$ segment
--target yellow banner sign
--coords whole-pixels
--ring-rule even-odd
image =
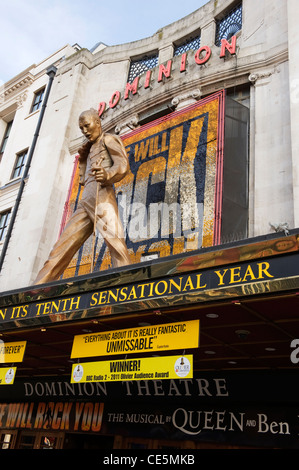
[[[1,339],[0,341],[0,363],[7,363],[22,362],[23,360],[24,355],[27,341],[5,343]]]
[[[124,381],[174,379],[193,378],[193,355],[185,355],[183,356],[167,356],[155,357],[127,360],[93,362],[78,364],[74,364],[72,370],[71,383],[100,382],[107,382]]]
[[[0,368],[0,385],[12,385],[14,382],[15,375],[17,367],[11,367],[9,368]]]
[[[144,352],[148,352],[196,348],[199,346],[199,320],[167,324],[155,325],[144,327],[132,328],[115,331],[102,332],[75,336],[71,354],[71,358],[93,357],[125,353],[126,354]]]

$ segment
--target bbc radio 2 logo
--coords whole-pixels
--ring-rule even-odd
[[[299,339],[295,339],[291,341],[290,347],[295,349],[291,352],[290,359],[293,364],[298,364],[299,362]]]

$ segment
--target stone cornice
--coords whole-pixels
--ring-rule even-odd
[[[24,92],[24,90],[30,86],[33,83],[34,79],[33,75],[30,73],[26,73],[28,74],[21,76],[23,77],[18,77],[17,76],[18,80],[13,80],[5,84],[3,88],[0,92],[0,102],[2,103],[8,99],[12,96],[14,96],[20,92],[20,91]]]

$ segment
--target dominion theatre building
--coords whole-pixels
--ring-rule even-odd
[[[153,36],[127,44],[108,46],[100,42],[91,50],[68,45],[5,83],[0,91],[0,449],[61,449],[90,448],[105,449],[298,448],[299,418],[299,101],[298,0],[211,0],[195,12],[157,31]],[[82,197],[78,166],[78,151],[84,139],[77,122],[81,112],[92,107],[98,111],[104,132],[119,136],[125,146],[130,168],[124,179],[114,185],[131,264],[113,269],[108,248],[97,232],[84,242],[59,280],[34,286],[34,280]]]

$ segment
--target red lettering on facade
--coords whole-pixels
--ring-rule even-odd
[[[199,49],[198,50],[195,55],[195,62],[199,65],[201,65],[207,62],[209,59],[211,55],[211,51],[210,47],[206,46],[204,46]],[[203,58],[200,57],[203,51],[207,52]]]
[[[186,66],[187,54],[185,53],[183,53],[181,59],[180,73],[181,72],[187,71],[186,70]]]
[[[132,92],[132,94],[136,94],[138,90],[139,78],[141,77],[137,76],[134,80],[132,84],[128,83],[127,83],[125,91],[124,98],[126,101],[129,97],[129,92]]]
[[[160,65],[159,69],[158,78],[158,82],[161,82],[164,76],[167,78],[169,78],[171,73],[172,61],[173,60],[169,60],[166,67],[162,64]]]
[[[105,102],[101,102],[99,103],[98,112],[100,118],[101,116],[104,112],[106,108],[106,104]]]
[[[145,88],[149,88],[150,84],[151,74],[151,70],[149,70],[146,72],[145,81],[144,88],[147,89]]]
[[[226,57],[225,56],[226,50],[228,50],[231,55],[235,54],[236,52],[236,36],[233,36],[231,39],[231,45],[226,39],[222,39],[221,43],[221,47],[220,58]]]
[[[197,65],[203,65],[210,59],[212,52],[210,46],[202,46],[196,51],[194,58]],[[220,58],[224,58],[227,50],[232,55],[236,54],[236,36],[232,36],[230,44],[226,39],[222,39],[221,43]],[[172,60],[169,60],[166,66],[162,64],[159,66],[158,75],[158,82],[162,82],[164,77],[168,79],[171,75],[172,65]],[[140,75],[134,79],[133,83],[127,83],[123,99],[128,100],[130,91],[133,95],[137,94],[138,90]],[[109,102],[109,107],[112,109],[118,105],[121,95],[119,91],[115,91],[112,96]],[[185,72],[187,65],[187,53],[183,53],[181,59],[180,68],[180,72]],[[144,87],[145,89],[150,88],[150,85],[152,70],[148,70],[145,75]],[[106,102],[100,102],[98,110],[100,117],[106,110]]]
[[[109,102],[109,106],[110,108],[114,108],[119,102],[120,98],[120,93],[119,91],[115,91],[112,96]]]

